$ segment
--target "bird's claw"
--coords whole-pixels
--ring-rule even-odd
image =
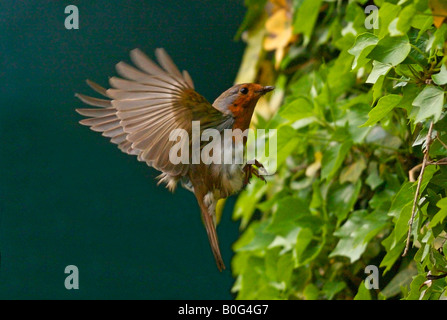
[[[245,173],[244,185],[246,185],[251,182],[250,181],[252,177],[252,175],[254,175],[266,183],[267,183],[266,178],[265,180],[264,175],[268,173],[267,172],[262,164],[255,159],[253,163],[247,163],[243,168],[243,169]],[[263,174],[260,174],[259,171],[263,171]],[[256,168],[252,166],[256,166],[258,168]]]

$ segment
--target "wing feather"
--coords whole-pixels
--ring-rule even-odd
[[[131,59],[136,67],[130,65],[124,62],[119,62],[116,66],[117,73],[123,78],[113,77],[109,78],[110,89],[107,89],[87,79],[87,84],[95,91],[108,99],[93,98],[82,94],[75,94],[79,99],[88,105],[101,108],[93,108],[75,109],[78,113],[89,118],[81,120],[81,124],[88,126],[94,131],[102,132],[103,136],[110,138],[111,142],[118,145],[119,149],[131,155],[136,155],[138,159],[170,176],[176,177],[186,175],[189,170],[189,164],[174,164],[169,161],[169,151],[178,141],[169,141],[169,136],[174,129],[184,129],[182,136],[189,138],[191,134],[192,120],[200,120],[205,124],[202,129],[207,127],[230,128],[233,120],[216,109],[204,98],[195,91],[193,82],[187,70],[181,73],[164,49],[157,49],[155,53],[159,66],[139,49],[135,49],[130,52]],[[190,143],[188,139],[183,139],[184,143]],[[202,120],[206,114],[206,121]]]

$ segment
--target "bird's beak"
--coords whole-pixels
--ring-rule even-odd
[[[263,95],[275,89],[275,87],[273,86],[266,86],[262,88],[261,94]]]

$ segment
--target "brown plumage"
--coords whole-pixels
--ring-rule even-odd
[[[171,59],[162,48],[155,51],[159,66],[139,50],[131,50],[131,59],[137,68],[120,61],[116,66],[117,73],[124,78],[113,77],[108,80],[112,88],[106,89],[87,79],[87,84],[106,99],[89,97],[81,94],[75,94],[84,103],[98,108],[75,109],[78,113],[89,118],[81,120],[81,124],[89,126],[92,130],[100,132],[125,153],[137,156],[138,160],[146,162],[150,166],[162,172],[158,178],[173,192],[179,181],[196,196],[213,253],[219,270],[225,269],[220,251],[215,227],[215,206],[218,199],[225,198],[241,189],[247,172],[246,166],[239,164],[228,164],[180,163],[175,164],[170,161],[169,152],[177,142],[168,140],[171,132],[176,129],[182,129],[191,138],[193,121],[200,121],[200,132],[212,128],[222,132],[226,129],[248,129],[255,106],[260,96],[274,89],[256,84],[237,84],[223,93],[211,104],[202,96],[195,91],[193,82],[187,71],[180,72]],[[191,150],[191,139],[185,139],[181,144],[190,143],[185,148]]]

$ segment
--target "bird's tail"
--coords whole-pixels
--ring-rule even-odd
[[[208,210],[207,206],[203,203],[203,199],[198,199],[199,205],[200,205],[203,222],[205,226],[210,244],[217,266],[220,271],[224,271],[225,267],[221,254],[218,239],[216,230],[212,214]]]

